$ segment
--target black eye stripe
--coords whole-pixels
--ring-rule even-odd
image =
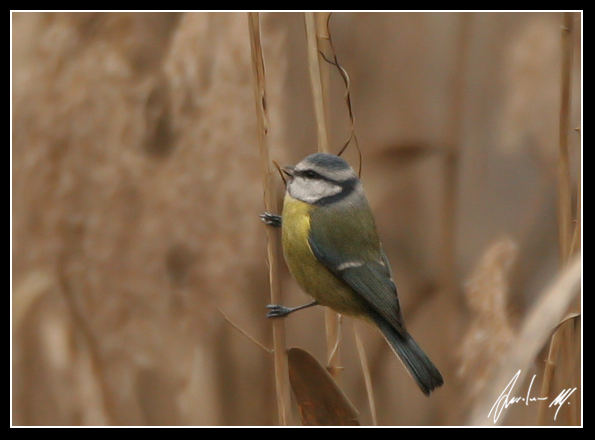
[[[294,176],[297,176],[309,179],[315,179],[320,180],[334,184],[340,186],[345,189],[353,186],[355,181],[357,181],[357,178],[352,178],[345,180],[335,180],[326,176],[322,175],[315,171],[311,169],[305,169],[303,170],[294,170]]]
[[[327,179],[323,176],[313,170],[309,169],[305,169],[307,170],[294,170],[294,175],[296,175],[302,177],[315,179],[319,179],[330,180],[328,179]]]

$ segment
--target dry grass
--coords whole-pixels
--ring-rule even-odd
[[[481,394],[488,383],[493,370],[500,362],[516,336],[511,324],[508,304],[509,288],[509,273],[516,260],[518,248],[515,242],[508,238],[502,238],[488,247],[465,285],[465,296],[471,316],[468,329],[463,340],[461,348],[461,364],[458,374],[471,384],[466,389],[467,399],[474,400]]]
[[[550,395],[556,372],[564,377],[566,384],[576,380],[576,371],[568,371],[567,366],[577,357],[565,352],[565,356],[559,356],[561,348],[568,349],[572,344],[572,340],[568,340],[568,337],[575,337],[569,330],[577,329],[576,320],[580,319],[580,315],[576,313],[572,313],[563,319],[554,330],[551,338],[546,361],[540,395],[545,396]],[[539,407],[538,418],[537,420],[539,425],[550,425],[550,419],[547,408],[549,407],[547,401],[541,401]],[[575,425],[580,424],[580,418],[575,418],[575,412],[570,410],[569,425]],[[565,362],[564,364],[556,368],[559,361]],[[562,369],[562,374],[558,373]]]
[[[490,378],[490,387],[483,393],[471,415],[470,423],[474,425],[481,425],[486,424],[486,416],[514,374],[517,369],[521,371],[518,382],[523,384],[523,379],[527,376],[537,355],[549,338],[551,332],[563,318],[563,314],[579,291],[581,275],[580,259],[575,257],[561,273],[549,284],[533,307],[526,316],[514,342],[501,358]],[[503,418],[499,418],[500,424]]]
[[[577,207],[576,214],[572,209],[572,181],[570,171],[569,139],[571,134],[570,129],[571,79],[574,45],[575,14],[566,11],[563,15],[563,24],[561,30],[562,61],[561,66],[560,97],[559,147],[558,168],[558,229],[560,256],[562,266],[566,265],[575,252],[580,229],[580,221],[578,217],[580,210],[580,185],[576,191]],[[578,340],[575,320],[580,319],[580,304],[577,312],[572,313],[559,323],[551,337],[541,390],[543,395],[549,395],[554,381],[554,376],[561,378],[563,383],[570,383],[577,382],[577,375],[578,369],[574,366],[580,364],[580,355],[576,348]],[[581,421],[578,408],[578,398],[573,394],[568,402],[572,404],[572,410],[568,412],[567,425],[579,425]],[[537,422],[541,425],[549,424],[547,417],[546,404],[544,400],[540,404]],[[559,356],[560,351],[564,354]]]
[[[318,151],[331,153],[328,109],[329,91],[329,74],[328,65],[321,60],[320,50],[318,41],[326,32],[326,13],[305,12],[304,16],[306,31],[309,73],[317,131]],[[325,326],[327,346],[327,367],[334,378],[339,381],[341,372],[340,349],[341,320],[339,315],[330,309],[325,309]]]
[[[263,174],[263,187],[265,203],[264,207],[267,212],[278,213],[279,209],[278,199],[272,179],[274,175],[271,168],[267,133],[269,129],[267,107],[265,69],[260,38],[260,28],[259,13],[248,13],[248,29],[250,37],[254,83],[255,106],[257,118],[258,143],[260,152]],[[278,319],[272,320],[275,369],[275,379],[279,420],[280,425],[287,425],[290,421],[289,413],[290,409],[288,366],[286,351],[284,321]],[[272,228],[267,228],[267,259],[269,270],[270,298],[272,304],[281,304],[281,296],[279,266],[281,261],[280,248],[280,240],[278,232]]]
[[[356,345],[362,368],[362,372],[364,379],[366,388],[366,392],[368,399],[372,421],[372,425],[378,425],[377,418],[376,408],[373,389],[372,381],[370,372],[366,353],[357,326],[354,326],[354,336]]]
[[[571,75],[573,52],[573,45],[574,13],[567,12],[563,14],[562,37],[562,62],[560,88],[560,112],[559,135],[558,182],[558,216],[560,255],[562,263],[566,263],[570,256],[572,235],[572,185],[570,171],[568,141],[570,133],[570,107]]]

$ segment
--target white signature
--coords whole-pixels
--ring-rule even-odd
[[[522,402],[527,406],[532,402],[548,400],[547,396],[537,397],[531,396],[531,390],[536,377],[534,373],[525,395],[521,396],[511,395],[522,370],[519,369],[506,386],[491,408],[488,414],[489,419],[493,414],[493,420],[495,424],[500,417],[503,410],[514,404]],[[554,416],[554,422],[556,419],[559,411],[566,401],[577,389],[577,387],[564,389],[552,400],[548,406],[550,408],[554,406],[557,406]]]

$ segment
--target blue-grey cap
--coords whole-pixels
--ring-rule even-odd
[[[339,182],[355,178],[358,178],[351,166],[342,158],[336,155],[325,153],[315,153],[308,156],[298,163],[294,168],[297,171],[311,170],[330,180]]]

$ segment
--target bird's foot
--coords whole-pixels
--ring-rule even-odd
[[[291,308],[280,305],[272,304],[270,304],[265,307],[270,310],[266,313],[267,318],[275,318],[287,316],[289,314],[294,310]]]
[[[267,225],[274,227],[281,227],[282,223],[282,218],[280,215],[276,215],[266,211],[263,213],[259,215],[261,216],[259,216],[263,222]]]

